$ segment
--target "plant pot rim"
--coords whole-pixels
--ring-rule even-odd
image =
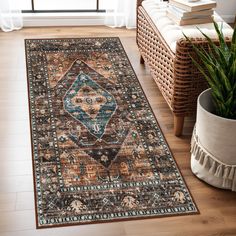
[[[205,108],[202,105],[200,101],[201,98],[203,94],[208,93],[210,93],[211,89],[212,88],[209,88],[200,93],[197,100],[199,106],[199,110],[200,109],[204,112],[208,113],[208,115],[216,118],[219,119],[230,122],[236,122],[236,119],[225,118],[215,114],[209,111]]]

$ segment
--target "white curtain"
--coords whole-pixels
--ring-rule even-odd
[[[3,31],[8,32],[13,30],[17,30],[23,27],[23,19],[21,11],[19,5],[20,0],[0,0],[0,27]]]
[[[125,26],[125,27],[130,29],[136,27],[136,0],[105,0],[106,11],[105,24],[111,27],[121,27]]]

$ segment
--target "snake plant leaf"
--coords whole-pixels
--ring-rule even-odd
[[[215,75],[213,67],[208,64],[207,63],[203,61],[203,64],[207,67],[208,71],[211,71],[208,76],[207,73],[206,75],[204,68],[192,58],[193,61],[195,65],[198,69],[204,76],[210,86],[214,90],[217,97],[222,101],[223,101],[223,97],[222,90],[223,92],[223,87],[220,83],[220,85],[219,87],[218,77]],[[218,83],[218,87],[217,85]]]
[[[229,70],[228,70],[229,72],[233,64],[236,59],[236,52],[235,50],[235,54],[231,52],[230,57],[228,63]]]
[[[222,72],[219,71],[222,70],[222,69],[217,61],[216,60],[215,64],[211,64],[204,60],[202,62],[206,69],[207,69],[210,79],[211,77],[211,82],[213,82],[213,84],[218,85],[218,86],[222,91],[225,85],[225,83],[228,83],[218,75],[222,73]],[[218,73],[217,71],[218,69]]]
[[[220,31],[218,24],[214,21],[213,20],[214,27],[217,33],[219,40],[220,44],[225,51],[229,51],[229,49],[225,41],[223,33]]]
[[[191,58],[194,64],[202,74],[205,78],[210,86],[211,86],[212,82],[211,78],[205,73],[205,71],[202,66],[199,66],[201,65],[197,62],[196,61],[192,56]]]
[[[227,91],[231,91],[232,89],[231,83],[230,82],[227,76],[226,76],[224,71],[221,67],[217,66],[217,69],[219,73],[219,78],[221,78],[221,80]]]
[[[227,63],[228,59],[229,61],[229,56],[230,56],[228,52],[224,51],[219,47],[217,47],[210,37],[204,33],[201,29],[197,27],[198,29],[207,40],[210,46],[209,55],[210,53],[211,54],[211,58],[214,58],[214,52],[216,56],[217,54],[217,58],[219,62],[220,61],[222,66],[226,67]],[[213,50],[213,54],[212,55],[211,50]],[[203,52],[206,54],[207,54],[209,53]]]
[[[216,63],[217,59],[218,58],[215,58],[213,53],[210,47],[208,47],[208,51],[205,51],[207,50],[203,47],[201,47],[201,51],[202,51],[204,55],[208,56],[208,58],[214,65]]]
[[[232,78],[231,82],[232,83],[230,84],[235,86],[236,84],[236,57],[234,61],[231,65],[231,67],[228,74],[228,78]]]
[[[236,28],[234,31],[230,48],[227,44],[223,34],[222,30],[216,22],[214,22],[214,26],[217,34],[218,35],[219,45],[214,42],[211,38],[199,29],[202,34],[205,38],[208,43],[209,48],[197,47],[185,34],[184,36],[188,41],[192,47],[194,51],[200,60],[199,60],[192,56],[190,56],[194,64],[206,80],[211,88],[212,97],[215,108],[215,114],[227,118],[231,118],[236,119]]]
[[[234,50],[235,50],[236,46],[236,31],[235,29],[232,37],[231,47],[231,51]]]
[[[200,55],[200,57],[204,62],[204,60],[208,61],[208,63],[214,64],[214,62],[210,56],[209,57],[208,53],[203,53],[206,52],[203,48],[200,48],[200,49],[194,45],[190,39],[183,33],[183,34],[186,39],[190,44],[193,48],[194,50],[197,54],[198,55]]]
[[[195,51],[202,61],[203,62],[213,66],[215,65],[215,61],[210,57],[206,54],[203,53],[205,52],[201,50],[203,49],[198,49],[194,44],[193,47],[194,51]]]
[[[233,91],[230,91],[226,101],[225,104],[226,107],[230,107],[230,106],[232,103],[234,98],[233,95]]]
[[[216,113],[220,115],[224,113],[225,109],[224,106],[224,102],[223,104],[220,100],[219,101],[215,95],[214,91],[212,94],[213,100],[214,106],[215,104]]]

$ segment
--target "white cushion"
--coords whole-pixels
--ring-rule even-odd
[[[217,35],[215,31],[213,23],[179,26],[174,23],[171,19],[166,16],[167,2],[160,2],[160,0],[146,0],[142,2],[143,9],[144,8],[162,35],[168,45],[173,52],[177,51],[176,50],[176,43],[179,39],[184,38],[183,33],[189,37],[198,38],[203,38],[202,34],[197,28],[197,27],[201,29],[207,35],[212,38],[217,38]],[[214,13],[214,20],[221,26],[222,25],[224,36],[231,38],[233,33],[233,29],[225,22],[223,20],[217,13]]]

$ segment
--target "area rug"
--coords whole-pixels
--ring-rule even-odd
[[[184,182],[142,89],[119,39],[120,38],[81,38],[77,39],[26,39],[26,57],[28,76],[28,81],[34,177],[36,218],[38,228],[134,219],[175,215],[192,214],[199,212]]]

